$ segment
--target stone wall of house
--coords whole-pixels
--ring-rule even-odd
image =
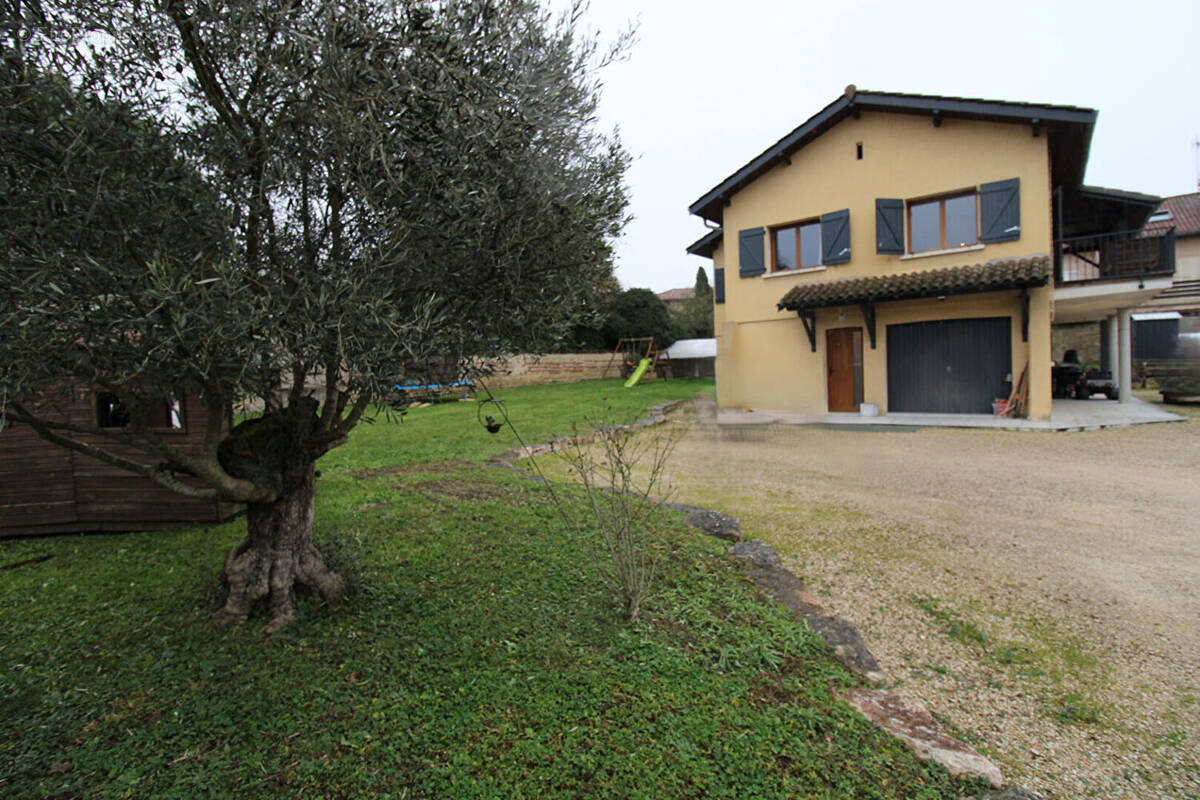
[[[1099,322],[1054,325],[1052,331],[1052,358],[1056,361],[1061,361],[1066,350],[1072,349],[1076,350],[1081,364],[1101,363],[1101,338]]]

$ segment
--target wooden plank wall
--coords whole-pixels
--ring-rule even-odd
[[[13,425],[0,433],[0,532],[47,532],[71,530],[130,530],[219,521],[237,512],[234,506],[185,498],[150,480],[41,440],[28,426]],[[194,397],[183,400],[183,430],[161,434],[186,450],[199,451],[209,422],[205,405]],[[54,413],[57,418],[88,425],[95,425],[95,397],[88,392],[72,394],[69,401],[57,401]],[[155,462],[132,447],[115,444],[100,437],[81,435],[80,440],[101,445],[121,455],[146,463]]]
[[[76,521],[73,480],[73,460],[71,451],[44,443],[29,426],[9,424],[0,433],[0,529],[42,525],[70,525]],[[62,421],[66,415],[60,412],[47,415],[56,421]]]

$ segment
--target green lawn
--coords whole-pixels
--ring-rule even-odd
[[[363,591],[338,610],[302,603],[300,621],[266,641],[257,632],[261,619],[227,632],[206,625],[219,561],[241,535],[241,523],[164,533],[0,541],[0,565],[50,553],[53,559],[0,572],[0,795],[9,798],[527,797],[924,798],[964,796],[972,788],[921,762],[834,699],[834,691],[854,683],[801,622],[761,598],[724,555],[724,545],[676,524],[663,546],[666,567],[637,624],[622,624],[576,533],[564,526],[539,483],[507,470],[482,467],[483,458],[515,444],[508,430],[491,437],[475,422],[476,408],[464,402],[413,410],[402,423],[359,427],[347,445],[323,458],[318,489],[318,536],[334,540],[362,565]],[[711,390],[711,381],[658,381],[627,391],[613,380],[499,392],[521,433],[529,442],[568,432],[571,423],[608,406],[612,415],[630,419],[646,406]]]

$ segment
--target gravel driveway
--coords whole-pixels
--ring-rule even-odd
[[[1188,422],[1065,434],[937,429],[908,432],[867,432],[781,426],[722,434],[700,417],[679,444],[670,475],[680,501],[712,507],[741,517],[745,537],[768,539],[833,610],[854,620],[895,683],[916,694],[953,729],[996,761],[1010,779],[1053,797],[1200,798],[1200,407],[1191,407]]]

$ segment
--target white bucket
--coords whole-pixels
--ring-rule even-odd
[[[866,417],[877,417],[879,414],[879,409],[877,404],[869,403],[862,403],[860,406],[860,415]]]

